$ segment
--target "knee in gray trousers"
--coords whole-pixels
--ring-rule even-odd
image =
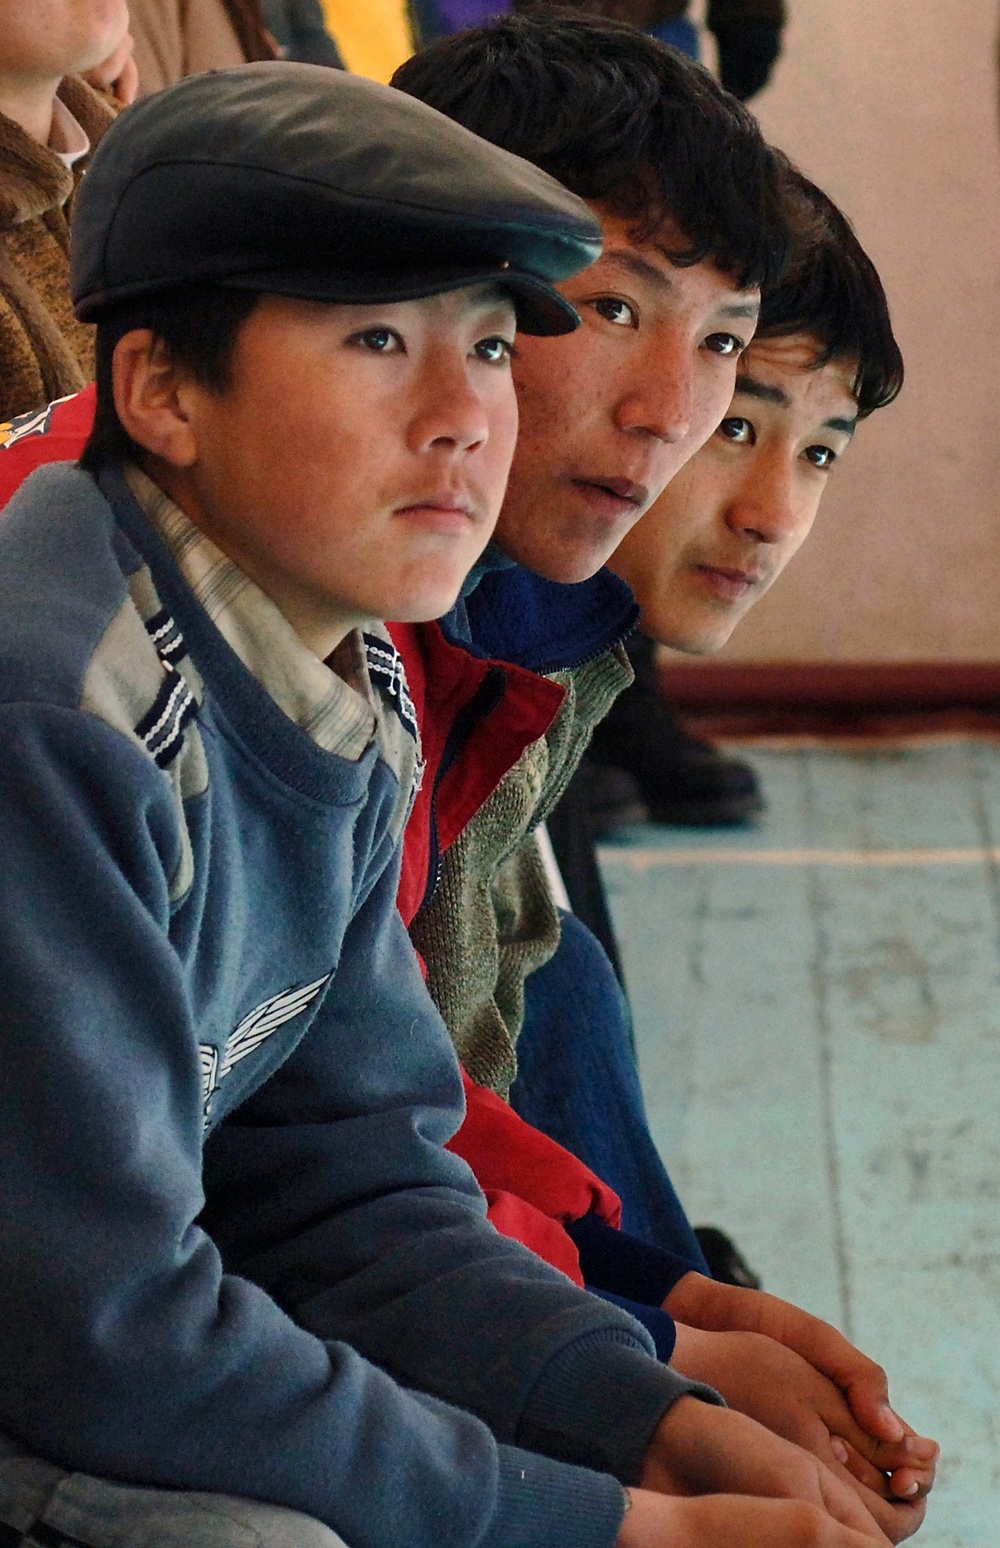
[[[340,1536],[315,1519],[283,1507],[219,1494],[132,1487],[65,1470],[32,1456],[6,1437],[0,1436],[0,1548],[346,1548]]]

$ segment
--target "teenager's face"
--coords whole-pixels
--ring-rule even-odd
[[[179,410],[185,415],[191,463],[177,468],[177,450],[150,469],[182,508],[269,594],[311,648],[325,656],[349,629],[374,617],[405,621],[435,618],[452,607],[463,580],[493,532],[516,439],[517,411],[509,361],[516,320],[511,302],[488,286],[389,305],[332,305],[266,296],[244,326],[236,343],[229,389],[216,393],[186,379],[178,391]]]
[[[668,229],[639,244],[630,234],[629,223],[596,207],[606,235],[603,255],[592,267],[560,286],[584,319],[576,333],[554,338],[519,340],[514,368],[522,426],[496,539],[507,554],[547,578],[568,583],[584,580],[604,564],[630,527],[717,426],[731,399],[738,355],[752,335],[758,311],[758,294],[737,291],[731,278],[708,261],[689,268],[674,266],[665,255],[677,235]]]
[[[847,449],[856,424],[857,406],[853,393],[854,363],[839,360],[815,370],[816,340],[802,336],[756,340],[740,361],[734,398],[718,430],[671,484],[614,555],[610,565],[633,586],[641,607],[643,629],[659,642],[688,652],[711,653],[726,643],[737,623],[774,581],[808,535],[834,463]]]
[[[0,74],[31,79],[56,78],[94,68],[114,52],[126,34],[129,20],[126,0],[0,0]]]

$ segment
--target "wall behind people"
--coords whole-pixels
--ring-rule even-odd
[[[790,8],[783,57],[772,84],[753,104],[769,136],[785,149],[845,207],[883,274],[907,363],[907,384],[897,405],[873,421],[834,480],[814,538],[723,653],[728,660],[922,660],[1000,659],[1000,521],[998,517],[1000,399],[994,384],[1000,348],[1000,137],[997,120],[997,6],[978,0],[797,0]]]

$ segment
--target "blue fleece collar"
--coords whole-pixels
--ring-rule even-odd
[[[484,658],[505,661],[538,672],[547,673],[577,667],[626,639],[635,627],[640,612],[630,587],[606,568],[587,581],[568,585],[547,580],[506,559],[502,568],[479,561],[483,571],[474,587],[440,623],[447,638]]]

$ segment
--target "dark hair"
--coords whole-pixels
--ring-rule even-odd
[[[765,144],[755,118],[700,66],[659,41],[631,27],[564,8],[538,8],[442,38],[408,60],[396,73],[391,84],[432,106],[488,140],[533,162],[578,194],[634,222],[639,238],[649,236],[668,218],[680,229],[681,245],[669,255],[680,266],[712,259],[743,288],[773,284],[783,266],[788,235],[780,188],[780,160]]]
[[[776,285],[764,292],[756,339],[804,334],[814,336],[819,346],[814,364],[817,369],[835,359],[856,362],[853,390],[861,419],[895,400],[905,377],[903,359],[892,329],[886,296],[878,273],[843,213],[821,189],[789,164],[786,174],[793,242],[786,272]]]
[[[115,348],[127,332],[147,328],[166,347],[175,363],[208,388],[222,393],[229,385],[233,353],[239,333],[260,299],[256,292],[212,286],[171,292],[115,307],[98,319],[96,346],[97,403],[93,428],[80,458],[80,466],[96,474],[102,467],[142,459],[144,449],[134,442],[118,417],[113,388],[113,360]]]

